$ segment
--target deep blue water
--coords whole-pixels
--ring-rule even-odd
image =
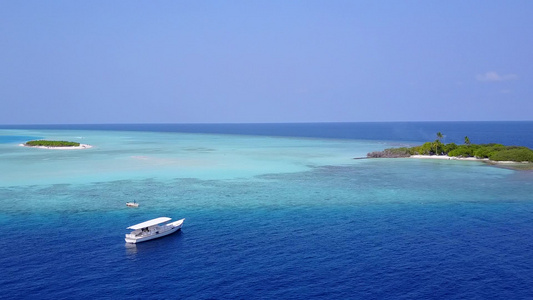
[[[533,148],[533,121],[499,122],[370,122],[348,123],[295,123],[241,124],[89,124],[67,125],[0,125],[0,128],[68,129],[101,130],[172,132],[256,135],[322,138],[347,139],[378,140],[419,142],[435,141],[437,132],[443,133],[445,143],[452,143],[463,144],[465,136],[469,137],[470,141],[477,144],[492,143],[500,143],[506,145],[517,145]]]
[[[0,240],[0,263],[4,269],[0,284],[15,299],[125,298],[154,299],[168,298],[213,299],[275,298],[288,299],[386,298],[413,299],[525,299],[532,294],[533,262],[533,202],[523,200],[532,184],[517,177],[512,188],[523,188],[510,196],[499,192],[508,182],[491,181],[489,176],[481,176],[490,185],[486,190],[472,183],[475,193],[441,197],[446,188],[439,189],[431,176],[412,181],[391,173],[385,165],[374,165],[358,171],[350,167],[322,168],[303,174],[271,175],[263,179],[277,182],[274,190],[270,182],[252,184],[241,182],[192,182],[186,179],[167,182],[138,181],[81,186],[26,187],[12,202],[35,197],[67,197],[73,200],[93,195],[93,201],[116,197],[124,190],[132,187],[146,199],[177,195],[199,201],[212,198],[212,208],[177,204],[169,210],[162,208],[149,211],[148,217],[170,214],[187,215],[183,231],[170,237],[127,248],[121,236],[129,219],[145,220],[147,216],[141,209],[124,212],[71,207],[49,212],[11,212],[1,226],[9,235]],[[264,202],[247,208],[237,205],[223,206],[220,202],[240,198],[242,194]],[[380,189],[397,190],[394,195],[373,195]],[[316,185],[315,179],[332,173],[339,174]],[[357,177],[358,172],[366,172],[373,168],[374,176],[366,178]],[[292,201],[290,205],[276,202],[283,198]],[[466,188],[471,184],[457,183],[457,189]],[[386,177],[388,182],[376,179]]]
[[[178,178],[167,180],[149,177],[97,182],[25,185],[0,187],[0,285],[3,299],[370,299],[532,299],[533,292],[533,173],[500,169],[472,162],[386,159],[355,161],[349,164],[315,166],[300,172],[282,172],[229,180]],[[184,132],[402,141],[425,141],[441,130],[449,141],[469,136],[472,142],[501,142],[506,144],[533,145],[532,122],[486,124],[460,123],[409,123],[397,132],[394,125],[382,123],[326,124],[193,125],[88,125],[66,126],[70,129]],[[182,231],[165,238],[133,246],[125,245],[123,238],[127,226],[163,215],[186,219]],[[127,209],[122,203],[131,196],[141,201],[140,209]],[[5,146],[30,136],[11,135],[3,138]],[[3,151],[0,159],[11,159],[17,154]],[[43,126],[38,129],[65,129],[65,126]],[[121,158],[106,152],[110,161]]]

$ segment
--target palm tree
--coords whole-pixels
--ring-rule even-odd
[[[437,132],[437,137],[439,141],[443,138],[443,136],[441,132]]]
[[[441,132],[437,132],[437,140],[435,142],[435,147],[436,149],[435,154],[438,155],[438,145],[440,144],[440,140],[444,137],[443,136]]]
[[[470,145],[470,141],[467,135],[466,137],[465,135],[464,142],[466,145]]]

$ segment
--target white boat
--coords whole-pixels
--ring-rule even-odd
[[[125,204],[129,207],[139,207],[139,204],[134,201],[132,202],[128,202]]]
[[[181,229],[183,222],[186,219],[182,219],[170,223],[162,224],[171,220],[171,218],[165,217],[160,217],[155,219],[149,220],[126,228],[134,230],[130,233],[125,235],[125,241],[128,243],[138,243],[166,236],[177,231]]]

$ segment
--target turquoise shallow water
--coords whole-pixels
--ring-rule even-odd
[[[284,172],[295,172],[309,169],[314,166],[332,164],[350,164],[352,157],[365,156],[367,149],[383,147],[384,143],[335,140],[304,139],[197,134],[128,132],[68,131],[20,131],[19,136],[34,136],[49,139],[69,140],[94,145],[94,148],[83,150],[51,150],[14,147],[12,143],[0,144],[1,168],[10,171],[0,174],[0,184],[4,186],[14,185],[68,183],[83,183],[136,178],[140,179],[148,177],[161,178],[231,179],[240,178],[250,178],[257,175]]]
[[[73,298],[136,298],[245,299],[372,298],[525,299],[532,295],[533,262],[533,173],[494,168],[477,162],[402,159],[390,160],[355,160],[351,159],[398,142],[203,134],[105,131],[35,130],[2,130],[4,141],[0,145],[0,228],[9,234],[0,239],[1,286],[8,298],[68,299]],[[125,245],[123,238],[127,226],[158,216],[186,219],[182,232],[163,239],[134,246]],[[19,147],[18,142],[28,137],[74,140],[94,145],[91,149],[62,151]],[[126,208],[125,202],[134,199],[142,205],[137,209]]]

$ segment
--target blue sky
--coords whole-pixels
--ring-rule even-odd
[[[533,120],[533,1],[72,1],[0,1],[0,124],[99,123],[193,123],[435,121]]]

